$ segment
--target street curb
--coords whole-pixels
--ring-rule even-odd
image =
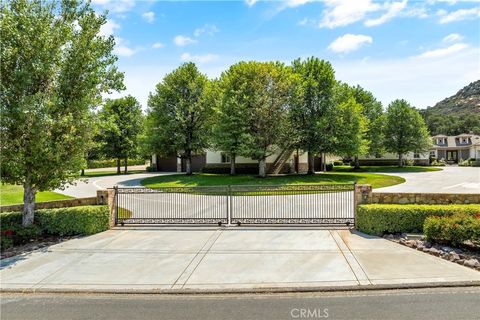
[[[387,290],[415,289],[461,287],[480,287],[480,281],[460,281],[456,282],[437,282],[425,283],[393,284],[362,285],[352,286],[327,286],[305,287],[275,287],[253,288],[207,289],[84,289],[30,288],[1,288],[0,293],[20,293],[29,294],[42,293],[65,294],[148,294],[171,295],[204,295],[227,294],[264,294],[287,293],[304,293],[327,292],[343,292],[364,291]]]

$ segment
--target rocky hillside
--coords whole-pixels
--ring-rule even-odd
[[[439,102],[433,107],[429,108],[429,112],[437,114],[448,115],[462,115],[474,113],[476,114],[480,114],[480,80],[471,83],[460,90],[454,95],[443,100]]]
[[[480,80],[471,83],[460,90],[454,95],[439,102],[435,106],[420,110],[419,111],[424,118],[429,130],[432,135],[439,134],[455,135],[472,132],[476,134],[480,134]]]

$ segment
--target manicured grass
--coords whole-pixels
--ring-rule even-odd
[[[314,175],[292,175],[272,176],[265,178],[259,178],[253,175],[239,175],[233,176],[221,174],[205,174],[201,173],[190,176],[183,174],[160,176],[150,177],[141,181],[142,185],[150,188],[171,187],[198,186],[235,185],[265,185],[320,184],[330,184],[351,183],[356,182],[362,184],[370,184],[375,188],[385,187],[405,182],[403,178],[395,176],[369,173],[353,172],[328,172]]]
[[[369,172],[388,173],[417,172],[426,172],[439,171],[444,170],[436,167],[420,166],[407,166],[403,167],[393,166],[363,166],[359,169],[355,169],[350,166],[335,166],[333,171],[340,172]]]
[[[23,187],[19,185],[0,184],[0,205],[8,205],[19,204],[23,203]],[[69,199],[73,197],[53,192],[47,191],[43,192],[38,192],[36,196],[36,202],[42,202],[56,200]]]
[[[126,175],[123,172],[119,174],[118,175],[116,171],[93,171],[91,172],[85,172],[84,176],[79,175],[79,178],[100,177],[105,176]],[[130,170],[132,171],[127,171],[127,175],[131,174],[144,173],[147,171],[143,170]]]

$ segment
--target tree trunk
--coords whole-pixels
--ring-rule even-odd
[[[266,158],[261,158],[263,159],[259,160],[259,177],[264,178],[266,177]]]
[[[23,226],[29,226],[33,224],[34,220],[35,199],[36,193],[36,189],[31,186],[28,182],[24,183],[24,199],[23,197],[24,205],[22,223]]]
[[[307,155],[308,161],[307,159],[308,165],[308,167],[307,174],[312,175],[316,174],[315,173],[314,159],[314,155],[313,152],[309,151],[308,152],[308,157]]]
[[[124,162],[124,172],[126,175],[128,168],[128,157],[125,157]]]
[[[191,154],[187,156],[186,161],[186,175],[192,175],[192,171],[191,162],[192,159]]]
[[[81,176],[84,176],[85,174],[85,170],[83,169],[81,169]]]
[[[236,156],[233,152],[231,155],[230,168],[230,175],[234,175],[236,174],[236,170],[235,165]]]
[[[322,171],[325,172],[327,171],[326,166],[326,157],[325,153],[322,152],[321,155],[321,161],[322,167]]]
[[[360,169],[359,158],[357,154],[354,158],[354,169]]]
[[[399,164],[398,162],[399,167],[403,167],[403,154],[401,153],[398,154],[399,158]]]
[[[120,160],[121,162],[120,158],[117,158],[117,174],[120,174],[121,173],[121,169],[120,168],[121,165]]]

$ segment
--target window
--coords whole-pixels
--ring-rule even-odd
[[[436,153],[433,149],[431,152],[430,150],[430,155],[431,157],[435,157],[436,155]]]
[[[221,163],[230,163],[231,161],[231,157],[229,155],[225,153],[221,153]]]
[[[463,144],[467,144],[468,142],[468,138],[461,138],[461,143]]]
[[[443,138],[438,138],[437,140],[437,144],[444,144],[445,143],[445,139]]]
[[[420,154],[416,152],[414,154],[414,158],[416,159],[420,158]]]

